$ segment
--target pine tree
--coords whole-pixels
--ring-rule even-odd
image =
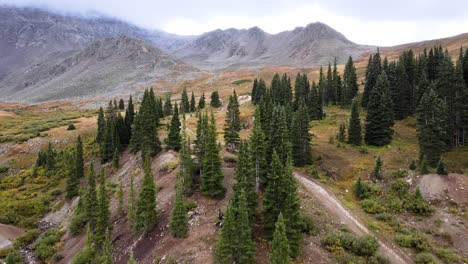
[[[257,96],[258,98],[258,82],[257,78],[255,78],[253,84],[251,94],[251,100],[253,105],[254,103],[254,105],[258,103]]]
[[[128,139],[126,142],[127,146],[129,144],[132,136],[132,128],[134,120],[135,114],[134,107],[133,103],[132,96],[130,96],[128,102],[125,114],[124,121],[126,127],[128,138]]]
[[[389,96],[389,85],[386,73],[382,71],[382,74],[378,77],[377,82],[371,93],[367,107],[368,111],[366,122],[365,140],[367,144],[377,146],[383,146],[389,144],[392,139],[393,131],[392,127],[394,122],[393,117],[393,109],[391,100]]]
[[[361,177],[359,177],[354,186],[354,192],[355,196],[359,199],[362,199],[365,191],[363,186]]]
[[[417,168],[416,163],[414,160],[412,160],[409,167],[410,170],[415,170]]]
[[[343,79],[343,83],[344,87],[342,96],[344,105],[349,105],[357,94],[359,89],[358,83],[358,79],[355,66],[354,65],[352,57],[350,55],[347,62],[344,70]]]
[[[213,91],[211,94],[211,100],[210,105],[214,108],[218,108],[222,106],[222,103],[221,103],[218,91]]]
[[[271,252],[269,255],[269,259],[271,264],[287,264],[291,262],[290,255],[290,250],[288,241],[286,233],[286,228],[284,220],[282,213],[280,213],[277,219],[278,219],[275,225],[275,231],[273,235],[273,239],[271,243],[270,242]]]
[[[120,165],[119,161],[120,159],[120,155],[118,149],[116,148],[114,152],[113,158],[112,159],[112,163],[113,167],[117,169]]]
[[[429,174],[428,164],[427,161],[423,155],[423,158],[420,165],[420,174],[422,175]]]
[[[104,245],[105,239],[107,234],[111,228],[110,217],[109,201],[108,196],[104,175],[102,172],[100,175],[100,184],[99,193],[98,208],[97,221],[96,225],[95,238],[94,240],[96,245],[99,249]]]
[[[219,263],[254,263],[255,249],[255,245],[252,239],[251,229],[249,221],[249,216],[245,194],[245,193],[241,191],[237,205],[237,206],[230,202],[226,214],[221,235],[221,238],[216,247],[216,255]]]
[[[199,111],[200,110],[205,108],[205,103],[206,105],[205,101],[205,97],[204,93],[203,93],[199,100],[198,107]]]
[[[97,130],[96,142],[100,144],[104,141],[105,131],[106,123],[103,109],[104,108],[100,107],[98,115],[97,123],[98,127]]]
[[[223,184],[224,175],[221,169],[221,160],[219,152],[220,152],[217,142],[216,137],[216,127],[215,118],[213,113],[211,113],[211,120],[209,126],[207,130],[205,147],[205,151],[203,161],[203,170],[201,176],[201,184],[200,189],[202,194],[212,198],[220,199],[224,196],[225,192],[225,188]]]
[[[168,94],[166,94],[164,106],[164,114],[165,116],[169,116],[172,115],[172,110],[173,112],[171,100],[171,96],[168,92]]]
[[[442,153],[447,149],[448,133],[448,129],[447,125],[448,121],[447,109],[445,101],[439,99],[433,88],[433,84],[431,87],[423,96],[417,110],[417,132],[420,150],[420,154],[426,158],[429,165],[436,166]]]
[[[237,165],[234,174],[234,178],[236,179],[236,183],[233,185],[234,195],[234,202],[238,201],[239,197],[238,197],[241,192],[244,192],[246,199],[249,216],[250,221],[253,222],[256,216],[257,201],[256,184],[255,173],[254,175],[253,159],[249,144],[246,142],[241,142],[238,157]]]
[[[229,151],[234,152],[238,150],[240,141],[239,132],[241,128],[240,125],[240,117],[239,104],[237,96],[235,90],[233,95],[229,97],[229,102],[225,119],[224,132],[224,137],[226,148]]]
[[[282,164],[286,164],[287,157],[291,157],[292,151],[291,140],[291,136],[289,130],[288,124],[286,118],[286,111],[285,107],[281,106],[275,106],[272,112],[270,112],[271,118],[271,124],[275,124],[270,129],[267,134],[269,135],[269,142],[267,153],[273,153],[273,150],[276,150],[277,154],[278,154]],[[267,164],[271,164],[272,156],[268,154]],[[276,213],[275,217],[278,215]]]
[[[312,158],[310,142],[312,136],[309,131],[309,119],[308,112],[304,105],[304,101],[301,101],[298,105],[298,110],[294,114],[292,128],[292,149],[294,165],[297,166],[303,166],[312,164]]]
[[[156,198],[156,190],[151,167],[151,161],[148,155],[144,162],[144,174],[142,186],[139,194],[136,208],[135,227],[136,231],[145,233],[149,231],[156,225],[157,221]]]
[[[79,180],[76,176],[75,168],[68,166],[67,165],[67,170],[66,193],[65,198],[69,200],[70,199],[71,199],[79,194]],[[74,157],[73,153],[66,153],[68,152],[64,153],[65,157],[67,160]],[[76,152],[75,155],[76,157]]]
[[[192,90],[190,105],[190,112],[195,112],[196,110],[196,100],[193,92]]]
[[[92,230],[96,227],[97,219],[97,213],[96,202],[98,201],[97,196],[96,188],[96,184],[94,168],[94,164],[92,162],[90,165],[88,178],[87,181],[88,181],[86,193],[85,198],[85,213],[88,223]]]
[[[171,214],[170,225],[171,234],[175,237],[180,238],[187,237],[188,229],[187,209],[184,200],[183,178],[179,176],[177,184],[176,196],[173,209]]]
[[[322,108],[323,103],[323,99],[321,97],[321,93],[319,93],[317,86],[315,82],[312,82],[312,85],[310,93],[309,91],[308,107],[310,110],[310,115],[311,120],[320,120],[324,117],[323,110],[323,106]]]
[[[135,175],[131,174],[130,179],[130,187],[128,204],[127,213],[127,221],[132,228],[135,226],[136,206],[138,205],[136,204],[137,200],[134,185],[134,176]]]
[[[190,111],[190,104],[188,96],[186,89],[187,88],[184,88],[182,93],[181,100],[181,105],[182,113],[189,113]]]
[[[253,161],[255,180],[256,178],[256,191],[260,190],[259,189],[260,185],[265,186],[267,181],[268,166],[266,162],[266,158],[267,154],[266,149],[266,140],[264,132],[262,128],[259,108],[256,108],[255,113],[254,125],[250,140],[251,149]]]
[[[169,128],[168,136],[166,144],[167,144],[167,148],[170,149],[179,150],[181,146],[181,136],[180,132],[181,128],[181,123],[179,119],[179,115],[177,107],[177,103],[175,103],[174,114],[173,114]]]
[[[346,130],[346,128],[344,124],[342,122],[339,127],[339,131],[337,137],[338,141],[344,143],[346,140],[345,136]]]
[[[308,97],[308,95],[306,91],[306,75],[304,75],[304,78],[299,72],[296,76],[296,78],[294,88],[294,98],[293,109],[296,110],[299,108],[299,104],[302,102],[306,101]]]
[[[371,178],[375,181],[376,180],[382,180],[383,176],[382,168],[383,164],[383,163],[381,159],[379,155],[376,160],[374,168],[371,174]]]
[[[208,131],[209,126],[208,123],[208,118],[206,112],[204,113],[200,113],[200,112],[196,115],[198,116],[196,130],[196,134],[195,147],[194,151],[196,155],[200,169],[200,175],[203,175],[203,162],[205,154],[206,146],[206,142]]]
[[[358,146],[361,145],[362,139],[361,128],[361,124],[357,100],[353,100],[351,111],[351,114],[349,122],[348,133],[348,143],[351,144]]]
[[[118,105],[119,110],[125,110],[125,104],[123,99],[121,98],[119,101],[119,107]]]
[[[370,56],[366,72],[364,90],[362,100],[362,105],[363,107],[367,107],[368,102],[370,101],[370,96],[371,98],[372,91],[377,84],[377,80],[380,75],[382,71],[382,68],[380,54],[378,49],[376,54]]]

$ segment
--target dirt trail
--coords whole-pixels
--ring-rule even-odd
[[[359,219],[352,214],[349,210],[345,208],[342,204],[336,197],[336,196],[327,190],[314,180],[308,177],[305,173],[299,172],[294,172],[296,179],[308,190],[315,196],[324,207],[339,219],[341,223],[347,226],[354,232],[359,235],[372,234]],[[380,245],[380,253],[390,259],[392,263],[398,264],[413,263],[410,257],[405,254],[400,250],[387,241],[383,241],[381,238],[377,237]]]

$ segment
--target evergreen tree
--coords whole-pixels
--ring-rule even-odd
[[[428,164],[427,161],[423,155],[423,158],[420,165],[420,174],[422,175],[429,174]]]
[[[299,72],[296,77],[294,88],[295,92],[294,93],[294,98],[293,109],[296,110],[299,108],[299,104],[307,100],[308,96],[306,89],[306,76],[304,73],[304,78]]]
[[[69,177],[67,181],[67,188],[66,199],[70,199],[78,195],[80,179],[84,177],[84,167],[83,152],[83,148],[82,141],[80,136],[77,137],[74,159],[75,157],[75,159],[73,171],[69,173]]]
[[[328,67],[326,79],[326,104],[328,105],[330,102],[334,104],[335,102],[335,92],[333,84],[333,78],[331,65],[329,62]]]
[[[295,166],[303,166],[312,164],[312,158],[310,142],[312,136],[309,131],[309,119],[308,112],[304,105],[304,101],[301,101],[298,106],[298,110],[294,114],[292,128],[292,149],[293,155],[292,155]]]
[[[79,194],[79,180],[76,176],[75,168],[74,168],[70,166],[66,166],[67,168],[66,172],[67,176],[66,187],[66,193],[65,198],[69,200],[70,199],[71,199]],[[65,152],[64,154],[66,159],[68,160],[76,156],[76,153],[71,153]]]
[[[389,86],[387,76],[384,71],[378,78],[377,82],[371,93],[368,104],[368,112],[366,122],[365,140],[367,144],[377,146],[383,146],[389,144],[392,139],[393,131],[392,127],[394,122],[393,119],[392,103],[389,94]]]
[[[158,133],[159,121],[159,117],[157,113],[156,104],[154,94],[151,89],[148,93],[147,89],[144,94],[140,108],[140,110],[135,118],[130,145],[133,152],[141,151],[143,157],[147,154],[153,155],[157,154],[161,149],[161,145],[159,139]]]
[[[348,143],[351,144],[358,146],[361,145],[362,139],[361,128],[361,124],[357,100],[353,100],[351,111],[351,114],[349,122],[348,133]]]
[[[135,226],[135,221],[137,201],[135,189],[134,184],[134,176],[135,175],[131,174],[130,179],[130,187],[128,204],[127,215],[127,221],[132,228]]]
[[[344,105],[349,105],[357,94],[359,89],[358,83],[358,79],[355,66],[354,65],[352,57],[350,55],[347,62],[344,70],[343,79],[343,94],[342,96]]]
[[[103,247],[107,233],[111,229],[109,204],[108,195],[104,175],[102,172],[100,176],[99,201],[98,199],[98,210],[96,228],[94,241],[99,250],[102,246]]]
[[[239,132],[241,128],[240,125],[240,117],[239,104],[237,96],[235,90],[233,95],[229,97],[229,102],[225,119],[224,134],[225,145],[227,150],[234,152],[238,150],[240,141]]]
[[[199,100],[198,107],[199,111],[200,110],[205,108],[205,97],[204,93],[203,93]]]
[[[221,103],[218,91],[213,91],[211,94],[211,100],[210,105],[214,108],[218,108],[222,106],[222,103]]]
[[[364,91],[362,99],[362,105],[363,107],[367,107],[368,102],[370,101],[370,96],[371,98],[372,91],[377,84],[377,80],[380,75],[382,71],[382,68],[380,54],[378,49],[376,54],[370,56],[366,72],[365,81]]]
[[[365,190],[362,181],[361,177],[359,177],[354,186],[354,193],[357,198],[360,199],[364,198],[363,195],[364,197]]]
[[[337,63],[336,56],[334,60],[332,83],[334,99],[334,104],[337,105],[340,103],[344,104],[344,101],[342,97],[343,92],[342,91],[342,84],[341,77],[338,72],[337,67]]]
[[[415,170],[417,168],[416,164],[414,160],[412,160],[409,167],[410,170]]]
[[[132,126],[134,121],[135,113],[132,97],[133,96],[130,96],[128,102],[125,114],[124,121],[127,131],[128,139],[126,143],[127,144],[129,144],[132,136],[131,131],[132,133]]]
[[[171,234],[175,237],[180,238],[187,237],[188,229],[187,208],[184,202],[184,187],[183,178],[179,176],[177,184],[176,196],[173,209],[171,214],[170,225]]]
[[[251,229],[249,221],[249,215],[245,193],[241,191],[238,202],[236,207],[231,201],[228,207],[225,218],[221,235],[221,238],[216,247],[216,255],[219,263],[254,263],[255,249],[255,245],[252,239]]]
[[[119,100],[119,107],[118,105],[119,110],[125,110],[125,106],[124,101],[122,98]]]
[[[100,144],[104,141],[105,132],[105,128],[106,126],[104,112],[102,107],[100,107],[98,115],[97,124],[98,126],[97,131],[96,142]]]
[[[144,174],[142,186],[138,197],[136,209],[135,226],[136,231],[145,233],[149,231],[156,225],[157,221],[156,198],[156,190],[151,167],[151,160],[148,155],[144,162]]]
[[[448,175],[448,172],[446,168],[444,163],[443,163],[442,159],[440,159],[437,166],[437,174],[442,175]]]
[[[256,91],[256,95],[254,97],[252,94],[252,97],[254,105],[258,104],[266,93],[267,91],[265,90],[267,90],[265,81],[263,79],[259,79]]]
[[[112,160],[113,167],[117,169],[117,167],[118,169],[120,165],[119,163],[120,157],[118,149],[115,149],[114,154]]]
[[[383,164],[382,160],[381,159],[379,155],[376,160],[376,162],[373,170],[371,174],[371,178],[375,181],[376,180],[382,180],[383,176],[382,168]]]
[[[105,238],[103,244],[103,248],[101,254],[98,258],[99,263],[106,264],[111,264],[113,263],[112,252],[113,250],[110,236],[110,232],[106,232]]]
[[[201,184],[200,189],[202,194],[209,197],[219,199],[224,197],[225,192],[225,188],[223,184],[224,176],[221,169],[221,160],[219,152],[220,151],[217,143],[216,136],[217,136],[215,118],[213,113],[211,113],[211,120],[209,126],[207,130],[205,147],[205,151],[203,161],[203,170],[201,176]]]
[[[195,112],[196,110],[196,100],[193,92],[192,90],[190,105],[190,112]]]
[[[287,157],[291,157],[292,151],[291,141],[291,137],[288,126],[286,118],[286,109],[282,106],[275,106],[270,114],[271,116],[271,123],[275,125],[271,127],[268,133],[269,137],[269,144],[268,148],[267,153],[273,153],[273,150],[276,150],[277,154],[278,154],[282,164],[286,164]],[[268,155],[267,164],[271,164],[272,156]],[[276,217],[278,214],[273,215]]]
[[[172,115],[173,108],[172,105],[171,100],[171,96],[168,92],[168,94],[166,94],[164,106],[164,115],[167,116]]]
[[[179,119],[179,115],[177,107],[177,103],[175,103],[174,111],[169,128],[168,137],[166,143],[167,144],[167,148],[170,149],[179,150],[181,146],[181,136],[180,132],[181,128],[181,124]]]
[[[273,235],[273,239],[271,243],[270,242],[271,252],[269,258],[271,264],[287,264],[291,262],[290,257],[290,250],[288,241],[286,233],[286,228],[284,220],[282,213],[280,213],[277,221],[275,225],[275,231]]]
[[[322,106],[323,104],[321,96],[321,93],[319,93],[317,86],[315,82],[312,82],[312,85],[311,90],[309,93],[308,106],[310,110],[310,115],[311,120],[321,120],[324,116],[323,112],[323,108]]]
[[[95,205],[98,200],[97,198],[96,185],[95,174],[94,169],[94,165],[92,162],[90,165],[88,179],[87,189],[85,197],[85,212],[86,218],[90,227],[93,231],[96,226],[97,220],[97,209]]]
[[[198,113],[197,116],[198,116],[196,130],[196,134],[195,147],[194,151],[196,155],[200,169],[200,175],[203,175],[203,164],[205,153],[206,145],[206,141],[209,127],[208,122],[208,118],[206,112],[204,113]]]
[[[447,149],[448,131],[447,123],[448,123],[447,109],[445,101],[439,99],[433,88],[433,84],[430,89],[424,94],[417,110],[417,132],[420,150],[420,154],[426,158],[428,163],[432,166],[436,166],[442,153]]]
[[[246,198],[248,212],[250,221],[253,222],[256,216],[257,200],[256,185],[256,181],[254,171],[252,155],[249,144],[246,142],[241,142],[238,157],[237,165],[234,174],[234,178],[236,179],[236,183],[233,185],[234,195],[234,202],[238,202],[239,195],[242,191],[245,194]]]
[[[253,84],[251,94],[251,100],[254,105],[258,103],[257,99],[258,89],[258,81],[256,77],[253,82]]]
[[[181,100],[181,105],[182,113],[189,113],[190,111],[190,104],[188,96],[186,89],[187,88],[184,88],[182,93]]]
[[[256,181],[256,190],[258,191],[260,185],[265,186],[267,182],[268,165],[266,162],[266,158],[267,154],[266,149],[266,140],[264,132],[262,128],[259,108],[256,108],[255,113],[254,125],[250,140],[251,149],[253,161],[254,173]]]

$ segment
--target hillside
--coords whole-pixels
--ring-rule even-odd
[[[16,72],[10,74],[0,81],[0,95],[4,100],[28,102],[36,102],[67,99],[82,100],[91,98],[96,99],[103,96],[107,97],[119,94],[129,94],[138,87],[150,85],[154,79],[174,81],[182,79],[192,79],[201,74],[199,70],[186,64],[161,50],[141,40],[122,36],[100,40],[93,42],[81,50],[65,52],[57,52],[49,56],[47,60],[41,61],[33,65],[29,65]]]

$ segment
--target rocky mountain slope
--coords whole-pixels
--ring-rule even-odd
[[[48,60],[44,60],[33,65],[29,65],[5,77],[0,83],[0,97],[9,100],[17,100],[33,102],[67,99],[87,99],[99,96],[111,96],[117,94],[122,95],[130,92],[129,88],[149,85],[154,80],[174,80],[194,78],[201,72],[193,67],[188,65],[159,49],[140,40],[124,36],[94,41],[82,50],[51,54]]]
[[[263,66],[315,66],[332,62],[336,56],[339,63],[344,62],[350,55],[356,57],[375,48],[374,47],[355,44],[340,33],[325,24],[319,22],[310,24],[305,27],[298,27],[291,31],[286,31],[276,34],[269,34],[257,27],[241,30],[235,29],[217,30],[206,33],[189,42],[173,52],[176,56],[201,68],[212,70],[252,66],[256,67]]]

